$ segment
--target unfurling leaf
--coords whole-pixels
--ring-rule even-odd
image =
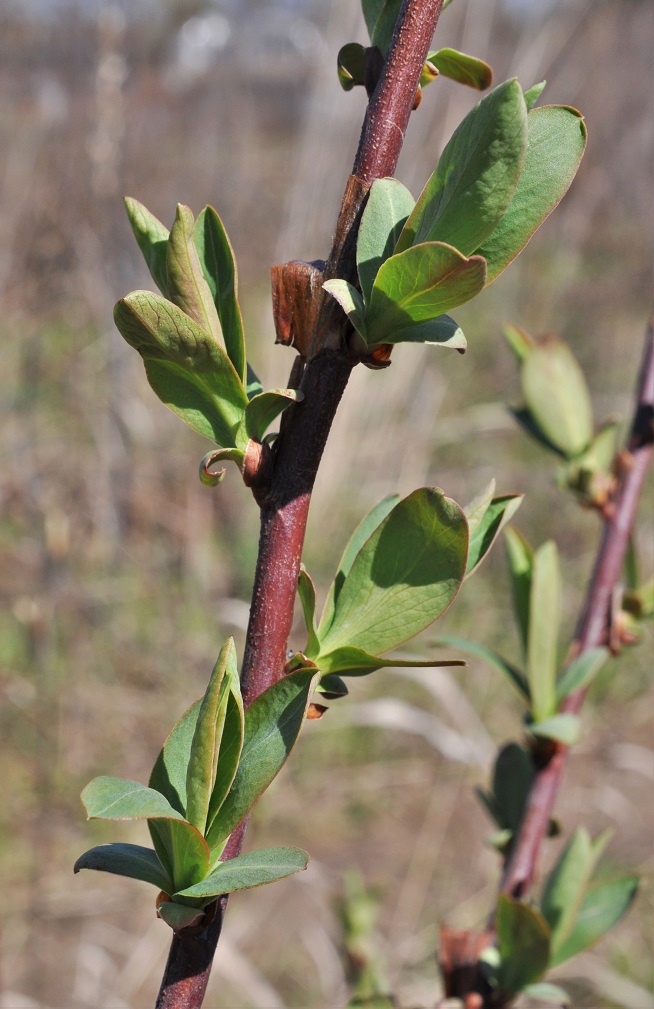
[[[365,85],[365,47],[357,43],[349,43],[340,48],[337,58],[337,70],[339,82],[344,91],[351,91],[356,85]]]

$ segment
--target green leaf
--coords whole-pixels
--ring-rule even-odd
[[[547,81],[543,81],[524,91],[524,98],[527,109],[529,112],[533,108],[544,89],[546,85]]]
[[[167,901],[159,904],[157,908],[158,916],[175,931],[199,924],[205,914],[204,907],[190,906],[171,901]]]
[[[533,557],[529,606],[529,621],[526,671],[531,697],[531,709],[534,722],[542,723],[556,712],[556,688],[558,635],[560,621],[561,579],[557,546],[553,541],[548,541],[537,550]]]
[[[529,985],[522,989],[522,994],[532,999],[538,1000],[561,1007],[570,1005],[571,1000],[566,991],[557,985],[547,982],[540,982],[535,984]]]
[[[339,51],[337,58],[337,70],[339,82],[344,91],[351,91],[356,85],[365,85],[365,47],[357,43],[350,43],[343,46]]]
[[[157,758],[149,779],[149,787],[161,793],[166,798],[173,808],[181,812],[186,810],[187,800],[187,772],[193,739],[202,701],[198,699],[180,718],[167,738]]]
[[[488,263],[488,284],[494,281],[525,246],[533,234],[555,208],[566,193],[575,175],[586,145],[586,129],[580,113],[573,109],[557,106],[543,106],[528,113],[528,145],[524,166],[514,197],[492,233],[487,236],[476,250]]]
[[[197,882],[206,876],[210,867],[210,854],[208,845],[198,829],[188,822],[162,818],[149,819],[148,824],[155,848],[161,862],[171,878],[173,889],[178,890]]]
[[[530,598],[534,552],[524,538],[514,528],[508,527],[504,531],[508,562],[513,594],[514,608],[525,654],[528,647],[529,625],[529,602]]]
[[[403,227],[414,206],[415,202],[410,192],[397,180],[393,178],[376,179],[372,184],[361,220],[357,241],[357,266],[359,279],[364,300],[369,300],[373,284],[382,263],[392,255]]]
[[[525,748],[516,743],[508,743],[499,752],[494,766],[492,795],[497,816],[496,821],[499,827],[508,830],[513,834],[517,832],[522,822],[530,789],[536,773],[530,754]]]
[[[138,245],[143,255],[153,280],[163,295],[168,298],[168,290],[166,266],[166,252],[169,235],[168,229],[137,200],[127,197],[124,201],[129,221]]]
[[[248,400],[250,400],[263,391],[263,386],[249,363],[248,362],[246,369],[247,374],[246,389]]]
[[[457,648],[468,654],[485,661],[505,675],[511,684],[517,691],[522,700],[529,704],[530,700],[529,687],[524,674],[515,666],[503,658],[500,654],[485,646],[457,636],[446,635],[438,637],[435,643],[441,646],[449,648]]]
[[[178,203],[175,221],[171,230],[167,248],[167,272],[169,299],[198,325],[203,332],[218,342],[223,338],[217,311],[199,259],[194,240],[195,221],[190,208]]]
[[[402,0],[363,0],[363,8],[365,20],[370,34],[371,44],[377,46],[385,56],[391,42],[401,5]]]
[[[140,353],[144,360],[148,380],[158,397],[194,430],[226,447],[235,446],[235,434],[247,403],[245,391],[229,359],[221,348],[175,305],[161,297],[146,291],[137,291],[118,302],[114,311],[116,325],[126,341]]]
[[[578,828],[570,838],[546,881],[540,904],[542,912],[551,930],[551,948],[553,957],[572,931],[582,905],[595,862],[589,834],[584,828]]]
[[[323,694],[326,699],[337,699],[348,695],[349,691],[345,681],[335,674],[329,674],[323,676],[317,686],[317,691]]]
[[[468,521],[470,533],[470,542],[466,574],[466,579],[480,565],[505,525],[511,520],[524,499],[524,495],[508,495],[492,497],[496,481],[491,481],[490,485],[464,509]]]
[[[304,650],[307,657],[311,654],[318,655],[320,646],[315,625],[316,593],[314,584],[306,569],[301,565],[298,581],[298,592],[303,612],[308,638],[307,648]]]
[[[258,697],[245,712],[245,725],[244,742],[236,775],[230,791],[207,832],[207,841],[214,850],[244,818],[281,769],[296,742],[303,724],[311,693],[319,676],[315,668],[300,670],[284,677]]]
[[[526,724],[528,731],[535,736],[554,740],[567,746],[571,746],[578,742],[581,737],[581,723],[579,717],[569,713],[563,713],[554,715],[541,721]]]
[[[512,324],[505,324],[502,328],[503,334],[511,350],[512,350],[520,364],[524,361],[535,345],[534,339],[523,329]]]
[[[217,773],[210,801],[207,822],[207,832],[209,831],[223,803],[230,791],[236,775],[244,739],[244,712],[237,672],[228,697],[223,733],[218,760]]]
[[[497,978],[499,987],[503,994],[510,996],[519,992],[527,985],[539,980],[547,968],[550,948],[550,940],[549,929],[545,920],[536,909],[502,894],[499,898],[496,922],[500,960]]]
[[[521,370],[521,381],[526,402],[534,420],[544,436],[568,458],[578,456],[590,445],[593,435],[593,413],[586,380],[575,358],[567,345],[559,339],[552,337],[535,345],[527,356]]]
[[[100,776],[95,778],[83,789],[81,797],[89,818],[116,819],[143,819],[162,817],[184,821],[185,818],[180,811],[176,810],[161,793],[138,782],[109,776]]]
[[[366,341],[369,346],[384,343],[402,342],[404,332],[417,324],[428,322],[471,299],[483,289],[486,275],[485,262],[479,257],[466,258],[457,249],[439,242],[430,241],[414,245],[399,254],[393,255],[383,263],[375,279],[365,315]]]
[[[203,271],[219,317],[226,351],[241,382],[249,381],[243,325],[237,293],[238,282],[236,260],[227,234],[220,218],[212,206],[207,206],[199,215],[195,225],[194,240]]]
[[[94,847],[78,858],[74,866],[75,874],[82,869],[98,870],[144,881],[167,893],[171,893],[173,884],[155,852],[151,849],[138,845],[123,843],[112,843]]]
[[[420,343],[452,349],[463,353],[467,347],[467,341],[462,330],[453,318],[446,314],[442,314],[435,318],[419,323],[411,324],[394,334],[387,342],[394,344],[405,343]]]
[[[230,461],[234,462],[242,472],[245,459],[245,453],[244,449],[230,448],[227,449],[217,449],[211,450],[203,456],[199,468],[199,474],[200,480],[205,486],[212,487],[216,486],[221,483],[224,478],[226,471],[225,467],[215,470],[211,468],[218,463]]]
[[[352,675],[359,676],[366,675],[381,668],[428,668],[458,666],[466,666],[465,661],[457,659],[429,660],[403,660],[393,657],[383,658],[377,655],[370,654],[359,648],[348,646],[342,646],[331,651],[319,652],[313,660],[321,671],[326,674],[340,673],[340,675]]]
[[[368,539],[390,513],[400,500],[399,495],[393,494],[384,498],[365,515],[352,534],[343,554],[335,577],[328,594],[319,625],[319,636],[325,636],[333,620],[337,600],[346,578],[356,557]]]
[[[291,876],[307,867],[309,855],[301,849],[288,847],[280,847],[252,851],[221,863],[203,880],[177,893],[176,897],[206,898],[266,884]]]
[[[216,779],[229,697],[234,690],[239,691],[234,640],[230,637],[223,647],[217,660],[200,707],[190,752],[187,771],[187,794],[186,817],[203,835],[207,826],[210,803]],[[236,745],[236,759],[231,761],[230,785],[236,769],[240,747]]]
[[[444,48],[428,54],[427,61],[435,66],[439,73],[448,78],[481,91],[486,89],[491,85],[493,77],[492,68],[484,61],[451,48]]]
[[[320,626],[321,653],[325,655],[339,648],[354,647],[375,656],[398,646],[428,626],[444,612],[457,594],[464,576],[468,545],[467,523],[460,507],[439,489],[421,488],[398,503],[368,538],[357,554],[338,594],[333,620],[325,634]]]
[[[558,679],[556,685],[556,703],[558,707],[565,698],[571,694],[588,686],[588,685],[603,666],[610,654],[607,648],[601,647],[587,651],[580,655],[570,663]]]
[[[523,167],[527,145],[527,114],[521,88],[516,80],[510,80],[496,88],[480,101],[461,123],[446,146],[437,166],[408,219],[398,242],[397,253],[420,243],[436,241],[451,244],[465,256],[471,255],[493,233],[513,199]]]
[[[637,892],[640,880],[636,875],[595,885],[586,893],[572,931],[553,953],[549,966],[554,967],[588,948],[601,938],[619,921],[629,908]]]
[[[342,279],[334,279],[324,282],[323,287],[340,305],[353,327],[365,340],[366,336],[365,307],[362,297],[355,287],[347,281]]]
[[[286,409],[293,403],[303,400],[303,394],[297,389],[274,389],[255,395],[247,405],[239,430],[236,436],[237,443],[245,448],[249,438],[261,442],[270,424]]]

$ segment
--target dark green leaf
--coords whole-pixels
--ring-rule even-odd
[[[343,647],[358,648],[374,656],[398,646],[428,626],[444,612],[457,594],[465,572],[468,544],[467,522],[459,506],[438,489],[421,488],[398,503],[369,537],[357,554],[339,592],[333,619],[326,633],[320,627],[321,653],[325,655]]]
[[[512,585],[515,612],[525,654],[528,650],[530,599],[534,551],[522,536],[514,528],[508,527],[504,531],[508,562]]]
[[[322,677],[316,689],[325,696],[326,699],[337,699],[348,695],[349,691],[345,681],[335,674],[329,674]]]
[[[246,393],[249,400],[263,391],[263,386],[249,363],[248,362],[246,370],[247,376]]]
[[[151,884],[167,893],[171,893],[173,884],[155,852],[151,849],[137,845],[124,843],[114,843],[97,846],[84,853],[76,862],[74,868],[75,874],[82,869],[98,870],[141,880]]]
[[[500,654],[485,646],[456,636],[446,635],[437,637],[436,644],[448,648],[457,648],[469,654],[486,662],[503,673],[518,693],[523,701],[530,702],[529,688],[524,674],[516,667],[503,658]]]
[[[392,255],[403,227],[414,206],[415,202],[409,191],[395,178],[376,179],[371,187],[361,221],[357,241],[357,265],[359,279],[364,300],[369,300],[373,284],[382,263]]]
[[[549,540],[534,553],[532,564],[526,673],[531,697],[531,710],[534,722],[542,723],[556,712],[556,689],[558,636],[560,620],[561,580],[557,545]]]
[[[377,46],[385,56],[390,45],[401,6],[403,0],[384,0],[380,3],[367,0],[364,4],[364,14],[370,32],[371,44]],[[371,15],[377,13],[372,29],[370,25]],[[368,13],[365,12],[368,7]]]
[[[185,812],[187,803],[186,783],[192,743],[202,700],[198,699],[180,718],[169,735],[156,761],[150,776],[149,786],[162,794],[174,808],[181,813]]]
[[[492,68],[482,60],[468,55],[451,48],[444,48],[428,54],[427,61],[434,65],[441,75],[481,91],[491,86],[493,77]]]
[[[521,88],[516,80],[510,80],[496,88],[480,101],[458,127],[444,150],[437,167],[419,198],[398,241],[397,253],[419,243],[436,241],[450,244],[466,256],[471,255],[494,231],[513,199],[523,166],[527,144],[527,114]]]
[[[609,649],[601,647],[589,650],[580,655],[570,663],[558,679],[556,685],[556,699],[557,707],[568,696],[576,691],[584,688],[589,684],[605,663],[609,656]]]
[[[412,246],[384,261],[375,279],[369,303],[365,312],[365,339],[369,346],[385,343],[403,342],[403,332],[420,323],[428,322],[471,299],[483,289],[486,276],[485,262],[479,257],[466,258],[457,249],[439,242],[430,241]]]
[[[241,757],[232,787],[207,833],[207,841],[214,850],[244,818],[281,769],[296,742],[304,720],[310,696],[319,675],[315,668],[300,670],[284,677],[258,697],[245,713],[245,733]]]
[[[351,91],[356,85],[365,85],[365,48],[357,43],[350,43],[343,46],[340,50],[337,57],[337,68],[338,78],[342,88],[346,91]]]
[[[550,948],[550,937],[547,923],[535,908],[502,894],[499,898],[496,923],[500,956],[500,965],[498,971],[498,986],[505,995],[511,996],[521,991],[527,985],[539,980],[547,968]]]
[[[167,248],[167,272],[169,299],[198,325],[203,332],[218,342],[223,338],[218,315],[209,287],[205,278],[194,241],[195,220],[189,207],[178,204],[175,221],[171,230]]]
[[[494,230],[476,250],[488,263],[488,284],[496,279],[525,246],[533,234],[563,198],[575,175],[586,145],[586,130],[582,117],[576,110],[557,106],[546,106],[530,111],[528,117],[528,145],[524,167],[513,199]]]
[[[578,456],[589,446],[593,436],[593,418],[592,407],[585,377],[571,351],[563,341],[553,337],[535,345],[525,359],[521,371],[522,388],[527,405],[538,427],[549,441],[553,444],[568,458]]]
[[[479,566],[488,553],[500,532],[515,514],[525,495],[508,495],[492,497],[495,484],[493,480],[490,487],[464,509],[467,517],[470,531],[470,542],[466,574],[466,579]],[[487,496],[490,489],[490,498]]]
[[[495,764],[493,775],[493,792],[494,806],[497,815],[496,819],[499,827],[509,830],[513,834],[518,830],[522,822],[530,788],[535,776],[535,768],[529,752],[517,743],[508,743],[499,751]]]
[[[247,403],[247,397],[233,366],[222,349],[176,306],[157,295],[145,292],[134,292],[117,303],[114,312],[116,324],[126,341],[140,353],[144,360],[148,378],[152,387],[162,401],[196,431],[226,447],[234,446],[235,434]]]
[[[246,407],[242,422],[236,436],[237,443],[244,448],[250,438],[260,442],[271,423],[290,405],[303,399],[303,394],[295,389],[275,389],[260,393],[252,398]]]
[[[524,91],[524,98],[526,106],[529,112],[533,108],[544,89],[546,85],[547,81],[543,81]]]
[[[308,638],[307,647],[305,651],[306,656],[319,653],[320,644],[316,633],[315,622],[316,595],[314,583],[302,564],[298,580],[298,592],[303,612]]]
[[[280,847],[253,851],[221,863],[203,880],[179,892],[176,896],[197,898],[214,897],[222,894],[255,887],[276,881],[293,875],[307,867],[309,857],[305,851],[297,848]]]
[[[605,935],[608,930],[613,927],[628,910],[636,894],[639,884],[639,877],[633,876],[594,885],[586,894],[572,931],[565,941],[560,944],[552,956],[549,966],[554,967],[588,948]]]
[[[163,295],[168,298],[167,274],[166,269],[166,252],[169,235],[168,229],[137,200],[128,197],[124,200],[130,224],[138,245],[144,257],[152,278]]]
[[[199,924],[205,914],[204,907],[190,906],[171,901],[167,901],[160,904],[157,909],[159,917],[175,931]]]
[[[220,217],[212,207],[208,206],[199,215],[195,225],[194,240],[205,277],[214,301],[220,321],[226,351],[240,380],[244,383],[249,380],[242,318],[237,293],[238,278],[235,257],[228,237]]]

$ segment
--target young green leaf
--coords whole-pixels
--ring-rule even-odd
[[[161,817],[184,821],[185,817],[169,803],[165,796],[155,790],[135,781],[107,776],[100,776],[95,778],[83,789],[81,797],[89,818],[116,819],[145,819]]]
[[[226,447],[235,446],[235,434],[248,401],[242,385],[229,359],[221,348],[175,305],[161,297],[146,291],[137,291],[118,302],[114,311],[116,325],[126,341],[140,353],[144,360],[148,380],[158,397],[194,430]]]
[[[453,318],[446,314],[441,314],[435,318],[409,325],[393,334],[386,342],[394,344],[405,343],[419,343],[456,350],[463,354],[467,348],[467,341],[462,330]]]
[[[492,232],[483,239],[475,251],[486,259],[488,264],[487,284],[493,282],[525,246],[533,234],[555,208],[566,193],[575,175],[584,152],[586,143],[586,129],[581,114],[573,109],[556,106],[543,106],[528,113],[528,146],[523,170],[514,196]]]
[[[547,968],[550,949],[550,935],[548,925],[542,916],[535,908],[502,894],[499,898],[496,922],[500,960],[497,976],[498,987],[504,995],[510,996],[518,993],[526,986],[540,979]]]
[[[303,394],[297,389],[274,389],[255,395],[246,406],[242,421],[236,435],[237,444],[245,448],[249,439],[253,439],[260,442],[271,423],[286,409],[292,404],[303,400]]]
[[[518,668],[503,658],[500,654],[485,646],[457,636],[446,635],[437,637],[435,644],[443,647],[455,648],[484,661],[500,671],[509,681],[518,693],[523,702],[530,703],[529,687],[525,676]]]
[[[325,637],[332,622],[338,597],[348,574],[356,557],[365,543],[385,518],[389,515],[400,499],[399,495],[395,494],[384,498],[365,515],[352,534],[343,554],[336,574],[327,597],[321,618],[318,632],[319,636]]]
[[[529,998],[555,1005],[557,1009],[561,1009],[571,1004],[570,996],[560,986],[547,982],[540,982],[523,987],[521,994]]]
[[[479,102],[458,127],[443,151],[437,167],[419,198],[405,225],[396,249],[397,254],[419,243],[436,241],[451,244],[465,256],[470,256],[493,233],[513,199],[523,167],[527,145],[527,114],[521,88],[516,80],[510,80],[497,87]]]
[[[459,659],[419,660],[402,660],[394,657],[386,658],[370,654],[359,648],[350,646],[340,646],[331,651],[319,651],[313,660],[318,668],[325,674],[338,673],[342,676],[348,675],[363,676],[382,668],[428,668],[458,666],[465,666],[466,662]]]
[[[357,241],[357,268],[362,293],[365,301],[369,300],[373,284],[382,263],[392,255],[403,227],[414,206],[415,202],[407,188],[394,178],[376,179],[371,187],[361,221]]]
[[[561,580],[557,546],[553,541],[548,541],[535,552],[533,560],[529,606],[529,622],[526,672],[529,684],[533,722],[542,723],[556,712],[556,688],[558,635],[560,620]]]
[[[234,640],[230,637],[223,647],[214,667],[209,683],[201,704],[189,755],[186,790],[187,794],[186,817],[203,835],[207,824],[208,812],[216,778],[229,696],[238,680]],[[236,765],[234,761],[232,769],[232,778]]]
[[[187,772],[195,729],[199,715],[202,699],[198,699],[180,718],[167,738],[157,758],[149,779],[149,787],[161,793],[168,801],[172,807],[182,813],[187,809]]]
[[[211,898],[223,894],[267,884],[293,875],[307,868],[309,857],[306,852],[297,848],[280,847],[252,851],[221,863],[203,880],[177,893],[175,897],[190,898]]]
[[[581,737],[581,722],[578,716],[568,713],[562,713],[553,715],[540,721],[528,723],[526,727],[533,736],[554,740],[567,746],[571,746],[577,743]]]
[[[476,499],[464,509],[467,517],[470,531],[470,542],[466,574],[466,579],[479,567],[504,527],[513,517],[524,499],[524,495],[504,495],[489,499]],[[494,490],[494,480],[492,484]]]
[[[354,328],[365,341],[366,338],[365,305],[360,294],[354,286],[344,279],[332,279],[324,283],[323,287],[340,305]]]
[[[523,329],[512,324],[505,324],[502,328],[503,334],[510,348],[515,355],[519,363],[522,364],[535,345],[534,339]]]
[[[550,927],[552,937],[551,948],[553,957],[572,932],[586,893],[595,862],[593,855],[590,836],[584,828],[578,828],[570,838],[547,879],[540,903],[542,913]]]
[[[373,285],[369,303],[365,312],[366,341],[370,347],[382,343],[402,342],[404,332],[417,324],[428,322],[471,299],[483,289],[486,276],[485,262],[479,257],[467,258],[451,246],[433,240],[412,247],[387,259],[380,268]]]
[[[337,58],[337,70],[339,82],[344,91],[351,91],[356,85],[365,85],[365,47],[357,43],[349,43],[340,48]]]
[[[189,207],[178,204],[175,221],[171,230],[167,248],[167,256],[166,260],[169,298],[208,335],[218,342],[222,341],[222,333],[218,314],[209,287],[205,278],[194,241],[195,220]]]
[[[189,904],[185,905],[174,901],[165,901],[158,904],[157,909],[158,916],[175,931],[199,925],[205,913],[204,908],[209,901],[204,904],[197,902],[200,906],[192,905],[189,899]]]
[[[308,638],[307,648],[305,650],[306,655],[319,653],[320,644],[316,632],[315,621],[316,595],[314,583],[305,568],[301,565],[298,581],[298,592],[303,612]]]
[[[366,21],[370,34],[371,44],[378,47],[382,54],[385,55],[391,42],[402,2],[402,0],[364,0],[363,5]]]
[[[451,48],[444,48],[428,54],[427,59],[443,76],[481,91],[489,87],[492,83],[493,75],[491,67],[482,60]]]
[[[550,962],[551,967],[556,966],[587,949],[606,934],[622,917],[626,913],[635,897],[639,886],[639,880],[636,875],[595,885],[589,889],[584,898],[572,930],[566,939],[561,942],[553,952]]]
[[[90,869],[107,872],[144,881],[170,894],[173,888],[173,883],[154,850],[138,845],[123,843],[112,843],[94,847],[78,858],[74,866],[75,874],[82,869]]]
[[[209,830],[232,786],[236,774],[244,740],[244,713],[237,671],[230,688],[225,715],[225,721],[218,760],[216,779],[211,795],[207,819],[207,831]]]
[[[508,743],[499,751],[494,767],[492,793],[498,826],[515,834],[521,825],[531,785],[535,776],[535,767],[528,751],[517,743]]]
[[[530,600],[534,552],[524,538],[514,528],[508,527],[504,531],[509,569],[511,580],[515,613],[525,654],[528,648]]]
[[[245,713],[244,741],[240,759],[232,787],[207,832],[207,840],[211,849],[216,848],[244,818],[281,769],[296,742],[303,724],[311,692],[315,687],[319,674],[315,668],[298,670],[284,677],[257,698]]]
[[[210,867],[210,854],[208,845],[196,827],[185,821],[158,818],[149,820],[148,824],[157,855],[172,881],[173,889],[176,891],[197,882],[206,876]]]
[[[565,698],[575,692],[588,686],[607,660],[610,654],[607,648],[601,647],[587,651],[580,655],[569,664],[558,679],[556,685],[556,703],[558,707]]]
[[[527,109],[530,111],[536,103],[543,91],[546,85],[547,81],[543,81],[524,91],[524,98]]]
[[[246,352],[243,325],[237,292],[238,282],[236,260],[227,234],[220,218],[212,206],[207,206],[199,215],[195,224],[194,241],[205,278],[214,301],[219,319],[226,351],[241,382],[245,384],[247,377]]]
[[[358,552],[338,594],[334,615],[328,630],[324,631],[322,622],[318,632],[323,655],[344,647],[357,648],[375,656],[398,646],[428,626],[444,612],[457,594],[465,572],[468,544],[467,524],[461,508],[439,489],[421,488],[398,503],[377,527]]]
[[[568,346],[558,338],[549,338],[535,345],[527,356],[521,369],[521,380],[525,400],[535,422],[546,438],[568,458],[578,456],[590,445],[593,435],[593,412],[585,376]]]
[[[166,253],[169,233],[167,228],[137,200],[127,197],[124,201],[129,221],[138,245],[143,255],[153,280],[163,295],[168,298],[168,287],[166,265]]]

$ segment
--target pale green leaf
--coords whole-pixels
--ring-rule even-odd
[[[466,573],[466,579],[477,569],[487,555],[502,530],[513,517],[524,499],[524,495],[504,495],[492,498],[481,513],[478,504],[471,516],[465,508],[470,528],[470,543]],[[472,502],[470,508],[477,503]]]
[[[587,384],[583,373],[569,347],[562,340],[552,337],[535,345],[526,357],[521,370],[522,387],[526,402],[535,422],[546,438],[568,458],[578,456],[590,445],[593,435],[593,411]]]
[[[491,67],[482,60],[451,48],[443,48],[428,54],[427,61],[435,67],[441,75],[481,91],[489,87],[492,83],[493,75]]]
[[[366,336],[365,307],[362,297],[355,287],[345,280],[339,279],[334,279],[324,282],[323,287],[340,305],[354,328],[365,340]]]
[[[588,650],[580,655],[569,664],[558,679],[556,685],[556,699],[557,707],[569,695],[579,690],[586,688],[602,667],[609,657],[609,650],[603,647]]]
[[[530,111],[536,103],[543,91],[546,85],[547,81],[543,81],[536,84],[524,92],[524,98],[527,109]]]
[[[542,913],[550,927],[552,937],[551,946],[553,957],[572,932],[586,893],[594,865],[590,836],[584,828],[577,828],[563,850],[547,879],[540,903]]]
[[[522,989],[522,994],[530,998],[552,1004],[560,1008],[571,1004],[570,996],[560,986],[547,982],[541,982],[529,985]]]
[[[442,314],[435,318],[413,324],[397,331],[385,341],[391,344],[408,343],[421,343],[456,350],[463,354],[467,347],[466,337],[456,321],[447,314]]]
[[[514,608],[524,650],[526,656],[528,647],[530,599],[534,552],[523,536],[510,526],[504,530],[505,542],[507,550],[507,556],[512,586]]]
[[[577,743],[581,737],[581,723],[578,716],[568,713],[562,713],[553,715],[538,722],[531,722],[527,724],[528,731],[535,736],[554,740],[567,746],[571,746]]]
[[[261,442],[270,424],[286,409],[291,405],[302,400],[304,395],[298,390],[294,389],[274,389],[259,393],[252,398],[246,407],[242,422],[236,436],[237,443],[244,448],[250,438]]]
[[[556,709],[556,690],[558,635],[560,622],[561,580],[558,551],[554,541],[548,541],[537,550],[533,557],[529,606],[529,621],[526,671],[531,697],[531,710],[534,722],[540,723],[551,717]]]
[[[497,652],[485,646],[457,636],[447,635],[438,637],[435,643],[441,646],[449,648],[456,648],[489,664],[503,673],[518,693],[521,699],[529,705],[530,700],[529,687],[524,674],[515,666],[507,661]]]
[[[567,939],[560,944],[552,956],[549,966],[554,967],[588,948],[605,935],[623,916],[627,912],[637,893],[640,880],[635,875],[599,884],[589,889],[584,898],[573,928]]]
[[[342,676],[348,675],[359,676],[366,675],[381,668],[427,668],[461,666],[466,666],[465,661],[458,659],[436,659],[420,660],[402,659],[391,657],[382,657],[370,654],[359,648],[348,646],[342,646],[331,651],[319,652],[312,660],[321,671],[326,674],[338,673]]]
[[[305,653],[307,657],[318,654],[320,645],[315,625],[316,593],[314,583],[305,568],[301,565],[298,581],[298,592],[303,612],[308,637],[308,641]]]

